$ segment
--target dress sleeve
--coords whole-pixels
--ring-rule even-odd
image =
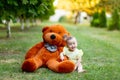
[[[65,55],[67,54],[67,47],[64,47],[63,52],[62,51],[63,55]]]
[[[80,50],[78,50],[78,58],[81,58],[83,56],[83,52],[80,48]]]

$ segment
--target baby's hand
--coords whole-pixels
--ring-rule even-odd
[[[63,53],[60,53],[60,58],[63,62],[64,59],[64,57]]]
[[[63,62],[64,59],[64,56],[60,56],[60,58]]]

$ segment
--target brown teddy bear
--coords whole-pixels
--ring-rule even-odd
[[[23,63],[21,68],[23,69],[21,70],[28,72],[32,72],[41,67],[41,66],[46,67],[47,67],[53,71],[60,73],[68,73],[73,71],[75,66],[75,64],[71,61],[67,59],[62,61],[60,60],[60,56],[59,58],[61,51],[62,53],[63,48],[66,44],[67,43],[63,40],[63,36],[65,35],[69,35],[68,31],[62,26],[60,25],[53,25],[51,26],[47,26],[42,29],[43,34],[42,38],[43,36],[43,42],[41,42],[32,47],[26,54],[25,59]]]

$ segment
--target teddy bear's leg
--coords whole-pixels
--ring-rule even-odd
[[[54,71],[57,72],[64,73],[68,73],[74,71],[75,65],[72,61],[68,60],[67,60],[60,62],[57,61],[53,59],[54,60],[49,60],[47,63],[48,68],[49,68]]]
[[[42,60],[40,59],[38,60],[34,58],[28,58],[30,59],[26,59],[22,65],[22,70],[28,72],[33,72],[34,71],[41,66],[42,66]]]
[[[58,66],[58,71],[61,72],[65,72],[66,73],[74,71],[75,65],[72,61],[68,60],[67,60],[60,62],[60,64]]]
[[[56,72],[58,72],[58,68],[59,62],[53,59],[51,60],[50,60],[45,64],[49,67],[48,68]]]

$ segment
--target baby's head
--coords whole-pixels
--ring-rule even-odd
[[[66,38],[67,46],[68,47],[70,51],[74,51],[77,47],[77,42],[76,38],[72,36],[69,36]]]

